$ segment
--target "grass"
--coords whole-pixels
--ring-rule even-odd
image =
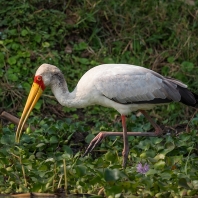
[[[99,64],[106,63],[125,63],[139,65],[152,69],[164,75],[176,78],[187,84],[192,91],[198,93],[197,46],[198,41],[197,2],[192,6],[180,1],[158,1],[144,0],[133,2],[127,0],[122,2],[116,1],[67,1],[7,1],[2,0],[0,4],[0,37],[1,50],[0,55],[0,111],[5,110],[15,115],[20,116],[32,82],[32,78],[38,66],[45,62],[58,66],[64,72],[70,91],[74,88],[81,76],[89,69]],[[64,178],[67,174],[67,181],[68,193],[88,193],[108,197],[134,196],[139,197],[172,197],[193,196],[198,193],[197,156],[197,139],[198,115],[194,109],[179,104],[173,103],[168,106],[158,107],[150,112],[159,124],[164,125],[171,134],[161,138],[130,137],[130,148],[129,163],[125,171],[121,167],[123,142],[121,138],[110,138],[104,141],[90,156],[82,157],[85,147],[94,136],[101,130],[112,131],[122,131],[118,113],[114,110],[97,106],[84,109],[70,109],[60,106],[54,99],[49,88],[38,103],[29,120],[29,125],[37,128],[33,133],[29,128],[24,135],[19,145],[15,144],[14,139],[16,127],[12,124],[2,121],[0,139],[0,193],[30,192],[53,192],[65,184]],[[127,123],[129,131],[151,131],[152,129],[144,117],[134,113],[128,117]],[[149,164],[150,170],[144,175],[137,173],[136,167],[139,162]],[[177,130],[183,132],[178,136],[173,136]]]

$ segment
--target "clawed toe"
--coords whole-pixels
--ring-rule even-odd
[[[90,143],[85,152],[83,156],[83,157],[87,155],[88,153],[92,152],[93,149],[107,136],[105,132],[100,132]]]

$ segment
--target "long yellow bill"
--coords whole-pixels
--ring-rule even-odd
[[[22,135],[22,131],[25,123],[29,115],[34,107],[36,103],[40,97],[43,91],[43,90],[40,85],[34,82],[30,91],[27,101],[20,120],[19,123],[16,133],[15,141],[18,143],[19,143],[21,135]]]

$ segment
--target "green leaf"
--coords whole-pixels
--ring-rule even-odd
[[[165,155],[163,154],[158,154],[153,158],[156,160],[165,159]]]
[[[162,160],[158,161],[158,162],[154,164],[154,168],[158,170],[163,169],[165,165],[165,162]]]
[[[90,59],[84,58],[79,58],[78,60],[81,64],[88,65],[90,63],[89,60]]]
[[[118,180],[120,177],[120,171],[117,169],[112,169],[114,170],[106,168],[104,172],[104,177],[107,182],[114,181]]]
[[[175,148],[174,142],[167,142],[164,146],[165,148],[161,153],[165,155],[171,151]]]
[[[184,61],[183,63],[182,61],[181,68],[185,71],[189,72],[193,71],[194,67],[194,64],[192,62]]]
[[[185,188],[186,189],[192,189],[188,186],[187,182],[185,178],[180,178],[178,182],[178,185]]]
[[[154,169],[149,169],[147,173],[146,171],[146,175],[153,175],[157,173],[158,173],[158,171]]]
[[[40,110],[42,104],[42,100],[39,100],[36,104],[34,108],[38,110]]]
[[[34,36],[34,40],[38,43],[40,43],[41,39],[41,35],[37,34]]]
[[[24,28],[21,32],[22,37],[23,36],[26,36],[28,33],[29,32],[25,29]]]
[[[50,47],[50,43],[46,42],[43,42],[42,45],[42,47],[46,48]]]
[[[48,167],[44,164],[43,164],[38,168],[40,172],[41,171],[47,171],[48,169]]]
[[[35,146],[38,148],[39,148],[45,145],[44,143],[39,143],[39,144]]]
[[[77,51],[86,50],[88,46],[87,43],[83,42],[82,42],[78,44],[75,44],[73,49]]]
[[[73,154],[73,151],[72,150],[69,146],[65,145],[63,147],[63,151],[67,154],[69,154],[70,158]]]
[[[9,60],[7,60],[10,65],[15,65],[17,61],[16,57],[14,56],[11,57],[7,59]]]
[[[198,189],[198,180],[193,180],[192,182],[194,189]]]
[[[85,175],[86,175],[87,171],[87,168],[85,166],[81,165],[77,165],[75,168],[77,176],[81,177]]]
[[[90,143],[95,137],[95,135],[91,134],[90,134],[86,136],[85,141],[86,143]]]
[[[50,139],[50,143],[58,143],[59,141],[57,137],[56,136],[52,136]]]
[[[2,136],[0,142],[2,143],[0,144],[5,144],[9,145],[13,144],[14,140],[14,136],[13,136],[6,134]]]
[[[114,162],[117,158],[116,154],[114,153],[116,152],[108,151],[105,155],[105,160],[107,161]]]

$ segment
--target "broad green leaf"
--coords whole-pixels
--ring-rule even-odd
[[[116,153],[111,151],[108,151],[105,155],[105,159],[106,161],[110,161],[112,164],[117,158]]]
[[[72,150],[69,146],[65,145],[63,145],[63,151],[68,154],[69,154],[70,158],[73,154],[73,151]]]
[[[194,189],[198,189],[198,180],[193,180],[192,182]]]
[[[52,136],[50,139],[50,143],[58,143],[59,141],[57,137],[56,136]]]
[[[38,43],[40,43],[41,39],[41,35],[37,34],[34,36],[34,40]]]
[[[180,178],[178,183],[179,185],[180,186],[185,188],[186,189],[190,189],[189,185],[187,184],[187,180],[184,178]]]
[[[165,148],[161,153],[165,155],[171,151],[175,148],[174,142],[167,142],[164,146]]]
[[[165,155],[163,154],[158,154],[153,158],[156,160],[165,159]]]
[[[45,49],[46,48],[50,47],[50,43],[46,42],[43,42],[42,45]]]
[[[37,152],[36,155],[37,158],[41,158],[44,154],[43,152]]]
[[[189,72],[193,70],[194,68],[194,64],[191,62],[185,61],[183,62],[182,62],[181,66],[183,70]]]
[[[24,28],[21,32],[22,37],[23,36],[26,36],[28,33],[29,32],[25,29]]]
[[[95,135],[91,134],[90,134],[86,136],[85,141],[86,143],[90,143],[93,139],[94,137],[95,139]]]
[[[35,146],[39,148],[45,145],[44,143],[40,143]]]
[[[85,166],[81,165],[77,165],[75,168],[77,176],[82,177],[85,175],[86,175],[87,171],[87,168]]]
[[[158,173],[158,171],[154,169],[149,169],[147,173],[146,171],[146,175],[153,175],[157,173]]]
[[[106,168],[104,172],[104,177],[107,182],[114,181],[118,180],[120,177],[120,171],[117,169],[112,169],[114,170]]]
[[[44,164],[43,164],[37,168],[39,169],[37,170],[42,171],[47,171],[48,169],[48,167]]]
[[[158,161],[158,162],[154,164],[154,168],[158,170],[162,170],[164,168],[165,164],[166,163],[162,160]]]
[[[7,60],[10,65],[12,65],[16,64],[17,60],[15,56],[11,56],[13,57],[8,58],[8,60]]]

